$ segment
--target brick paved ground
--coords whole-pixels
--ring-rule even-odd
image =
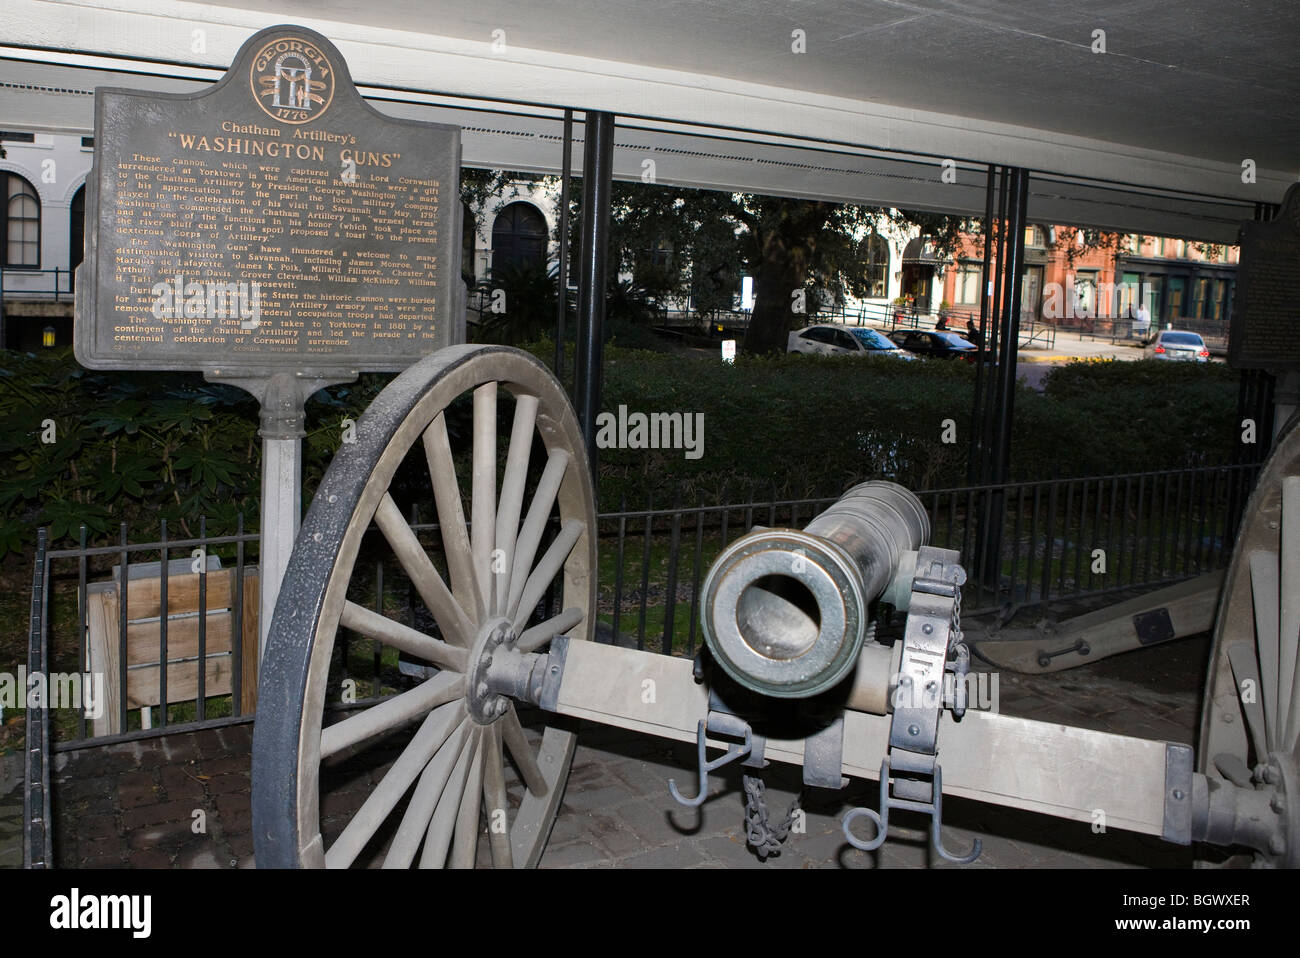
[[[23,860],[22,832],[23,826],[23,811],[22,788],[24,773],[23,753],[20,749],[7,754],[0,754],[0,869],[21,867]]]
[[[60,753],[55,758],[56,860],[61,867],[235,867],[251,865],[250,778],[251,725],[242,725],[140,742]],[[561,810],[542,867],[760,867],[744,846],[738,773],[726,774],[712,780],[713,799],[698,811],[679,807],[668,796],[667,779],[675,776],[688,792],[695,781],[693,747],[599,727],[584,728]],[[1001,709],[1008,713],[1079,726],[1190,743],[1193,739],[1208,640],[1203,637],[1136,652],[1051,676],[1001,676]],[[974,867],[1068,867],[1187,866],[1190,853],[1154,839],[1113,831],[1097,836],[1088,826],[952,798],[945,802],[947,846],[963,849],[976,834],[984,838],[984,854]],[[842,793],[819,793],[807,802],[807,832],[792,836],[785,850],[765,866],[779,868],[829,867],[869,868],[953,867],[929,854],[923,818],[897,820],[888,843],[876,853],[862,853],[845,844],[838,821],[845,807],[875,803],[875,783],[859,783]],[[383,768],[344,767],[335,775],[343,787],[325,798],[321,811],[328,837],[360,803]],[[798,770],[775,767],[769,771],[769,805],[781,814],[798,787]]]

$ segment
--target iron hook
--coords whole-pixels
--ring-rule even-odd
[[[752,739],[750,729],[745,728],[743,743],[728,745],[726,753],[712,761],[707,760],[706,721],[701,719],[697,728],[697,744],[700,790],[696,797],[688,799],[681,794],[675,784],[675,779],[669,779],[669,791],[676,802],[688,807],[697,807],[703,804],[708,797],[707,780],[709,772],[729,763],[745,757],[752,751]]]

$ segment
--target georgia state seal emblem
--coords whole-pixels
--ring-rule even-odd
[[[334,70],[324,52],[314,43],[297,37],[287,36],[268,41],[254,56],[250,73],[250,87],[256,102],[272,119],[291,124],[307,123],[323,115],[332,103],[335,87]]]

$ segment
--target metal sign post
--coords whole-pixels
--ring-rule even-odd
[[[304,436],[305,402],[315,392],[330,385],[352,381],[358,375],[354,369],[284,372],[255,376],[226,375],[223,370],[213,369],[204,374],[209,381],[234,384],[257,397],[260,407],[260,434],[262,438],[262,473],[260,506],[259,601],[259,659],[264,653],[272,616],[301,519],[302,440]]]

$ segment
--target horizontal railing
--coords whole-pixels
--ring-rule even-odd
[[[1062,328],[1069,328],[1080,336],[1095,339],[1108,339],[1113,343],[1127,342],[1137,344],[1145,342],[1167,327],[1177,330],[1199,333],[1212,351],[1222,351],[1227,349],[1228,323],[1220,320],[1179,317],[1168,320],[1163,324],[1153,323],[1146,327],[1141,327],[1130,317],[1111,318],[1082,318],[1063,321]]]
[[[0,269],[0,300],[9,299],[46,300],[57,302],[72,302],[74,298],[74,271],[66,269],[26,269],[6,267]]]

